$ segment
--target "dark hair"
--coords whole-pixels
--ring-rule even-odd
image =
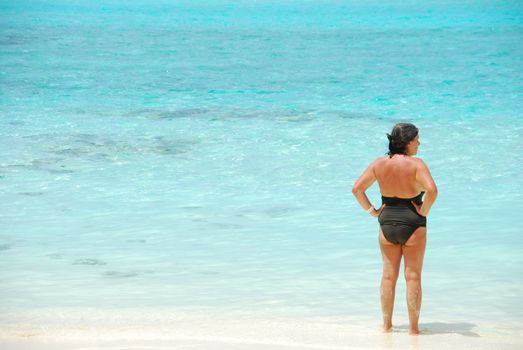
[[[389,151],[387,154],[391,157],[395,154],[406,154],[406,148],[410,141],[412,141],[418,134],[418,130],[416,126],[412,124],[408,123],[397,123],[393,128],[392,133],[387,135],[389,142]]]

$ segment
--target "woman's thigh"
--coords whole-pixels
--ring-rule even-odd
[[[404,257],[405,273],[412,275],[413,278],[420,278],[423,262],[426,244],[426,227],[418,227],[402,248],[402,252]]]
[[[397,278],[401,261],[402,253],[402,249],[401,245],[392,243],[386,240],[382,231],[380,227],[379,234],[379,241],[383,262],[383,271],[384,275],[388,275],[392,278]]]

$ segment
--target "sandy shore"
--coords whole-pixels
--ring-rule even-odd
[[[298,342],[282,343],[268,341],[264,342],[248,341],[231,338],[202,339],[192,338],[150,339],[123,339],[119,337],[112,339],[84,339],[65,337],[34,337],[30,339],[0,339],[0,348],[8,350],[125,350],[199,349],[207,349],[212,350],[225,349],[238,350],[242,349],[263,350],[275,350],[344,349],[348,350],[357,349],[472,349],[494,349],[498,350],[505,349],[521,349],[523,344],[521,338],[503,338],[473,339],[447,335],[412,337],[404,335],[393,334],[391,335],[376,335],[372,337],[363,337],[347,335],[344,341],[339,340],[338,345],[330,344],[306,344]]]
[[[6,322],[5,316],[0,323],[0,349],[11,350],[109,350],[210,349],[251,349],[255,350],[332,349],[464,349],[523,349],[523,332],[516,327],[497,325],[477,325],[472,323],[443,321],[421,324],[422,336],[408,336],[406,323],[395,326],[394,331],[387,334],[381,333],[378,322],[367,324],[345,318],[334,318],[298,320],[271,320],[248,317],[222,317],[188,314],[164,315],[141,314],[137,312],[124,314],[86,312],[72,317],[71,313],[39,313],[10,316],[17,317],[16,322]],[[41,318],[45,314],[48,320]]]

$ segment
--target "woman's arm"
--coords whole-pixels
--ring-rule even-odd
[[[373,163],[371,163],[355,183],[352,189],[352,192],[358,201],[360,205],[364,210],[368,211],[373,216],[379,216],[383,208],[383,204],[379,209],[371,209],[372,205],[369,200],[365,192],[376,180],[374,172],[374,166],[376,162],[375,160]]]
[[[437,187],[426,164],[422,160],[418,158],[417,168],[416,173],[416,180],[425,190],[425,194],[423,203],[421,206],[415,205],[417,210],[420,215],[427,216],[431,207],[435,201],[438,193]]]

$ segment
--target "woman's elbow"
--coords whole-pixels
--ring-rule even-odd
[[[356,197],[359,194],[365,192],[363,191],[365,190],[360,187],[356,185],[352,187],[352,192]]]
[[[431,193],[433,196],[437,196],[438,192],[438,190],[436,186],[437,185],[431,185],[433,186],[429,186],[426,190],[427,193]]]

